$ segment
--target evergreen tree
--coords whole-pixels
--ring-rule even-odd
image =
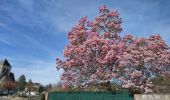
[[[18,80],[18,90],[23,91],[25,89],[26,83],[26,79],[24,75],[21,75]]]

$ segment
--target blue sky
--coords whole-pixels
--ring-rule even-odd
[[[16,79],[22,74],[24,74],[28,80],[30,78],[35,82],[41,82],[42,84],[55,83],[59,80],[59,76],[61,75],[62,71],[57,71],[55,67],[56,67],[55,59],[58,57],[62,58],[62,54],[64,46],[68,43],[67,37],[67,33],[77,22],[81,17],[86,16],[91,20],[98,15],[98,7],[102,5],[107,5],[111,9],[118,10],[123,20],[123,25],[122,23],[123,31],[120,35],[124,35],[130,33],[138,37],[147,37],[150,35],[159,33],[161,35],[168,45],[170,45],[170,5],[170,0],[0,0],[0,59],[7,58],[13,67],[12,70],[15,73]]]

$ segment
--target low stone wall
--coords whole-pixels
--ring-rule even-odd
[[[140,94],[135,94],[134,96],[134,100],[170,100],[170,94],[158,94],[146,95],[142,94],[144,95]]]

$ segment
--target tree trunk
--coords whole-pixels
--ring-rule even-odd
[[[108,81],[106,85],[107,87],[107,89],[110,93],[112,90],[112,89],[110,81]]]
[[[29,89],[29,94],[30,96],[30,92],[31,92]]]
[[[7,89],[7,97],[9,94],[10,89]]]

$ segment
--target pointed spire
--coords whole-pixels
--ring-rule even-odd
[[[0,60],[0,65],[5,65],[11,67],[11,66],[8,61],[9,60],[5,59],[1,61]]]

